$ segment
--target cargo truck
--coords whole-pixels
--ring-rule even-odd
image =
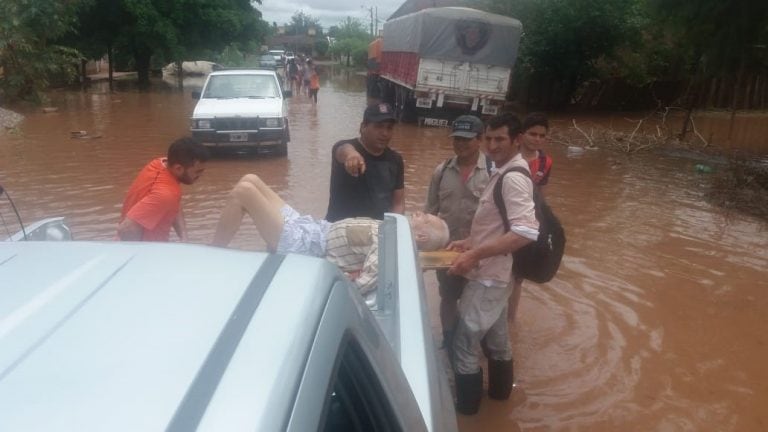
[[[513,18],[462,7],[442,7],[426,9],[390,20],[384,24],[382,36],[373,42],[369,48],[369,74],[368,97],[392,104],[400,121],[438,126],[445,125],[459,114],[492,115],[498,114],[506,99],[522,31],[522,24]]]

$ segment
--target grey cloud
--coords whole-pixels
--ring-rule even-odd
[[[347,16],[360,19],[365,24],[369,23],[370,16],[367,8],[373,6],[370,1],[358,0],[310,0],[296,1],[262,0],[262,4],[254,6],[261,11],[264,20],[268,22],[276,22],[280,25],[289,22],[292,15],[299,10],[320,20],[322,25],[327,28],[332,25],[336,25],[344,20]],[[378,10],[378,18],[381,23],[399,7],[403,0],[378,0],[376,6]]]

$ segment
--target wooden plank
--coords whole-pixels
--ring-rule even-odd
[[[419,252],[419,259],[423,270],[436,269],[446,269],[450,267],[452,262],[460,253],[455,251],[439,250],[441,251],[425,252]]]

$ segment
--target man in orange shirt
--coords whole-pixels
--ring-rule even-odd
[[[152,161],[142,169],[130,187],[122,207],[121,220],[117,228],[119,240],[130,241],[168,241],[172,226],[182,242],[187,240],[186,226],[181,206],[181,183],[192,184],[201,176],[205,168],[205,163],[210,157],[207,149],[195,139],[187,137],[176,140],[170,145],[166,158],[158,158]]]

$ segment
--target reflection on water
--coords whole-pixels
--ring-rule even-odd
[[[768,236],[761,222],[736,214],[725,214],[705,202],[702,195],[709,178],[694,173],[694,161],[648,155],[628,157],[593,150],[570,158],[565,147],[553,146],[555,164],[548,197],[567,230],[568,242],[564,263],[556,279],[545,285],[526,283],[516,322],[512,330],[517,385],[509,402],[483,401],[479,416],[459,418],[461,430],[561,430],[614,431],[619,429],[664,431],[695,430],[741,431],[766,430],[768,398],[766,383],[768,284],[764,275],[768,259]],[[0,134],[0,183],[10,191],[26,222],[53,215],[66,215],[76,238],[84,240],[112,240],[124,192],[140,168],[153,157],[163,154],[171,141],[186,133],[194,102],[187,87],[180,93],[174,84],[157,81],[151,92],[139,92],[120,82],[111,95],[102,84],[86,92],[62,91],[50,95],[56,114],[29,113],[18,134]],[[288,157],[229,158],[213,160],[199,183],[185,188],[184,205],[192,242],[209,242],[228,189],[245,173],[256,172],[301,212],[324,216],[327,204],[331,146],[338,140],[357,136],[364,103],[364,78],[344,68],[325,67],[317,106],[302,94],[287,100],[292,135]],[[452,154],[446,130],[400,125],[391,145],[403,154],[406,164],[406,209],[421,209],[433,167]],[[233,246],[250,249],[265,247],[250,223],[245,223]],[[435,276],[427,274],[431,308],[436,309]],[[98,139],[72,139],[69,132],[81,129]],[[0,212],[8,224],[15,220],[1,201]],[[554,127],[565,127],[570,119],[554,119]],[[435,334],[440,333],[434,312]]]

